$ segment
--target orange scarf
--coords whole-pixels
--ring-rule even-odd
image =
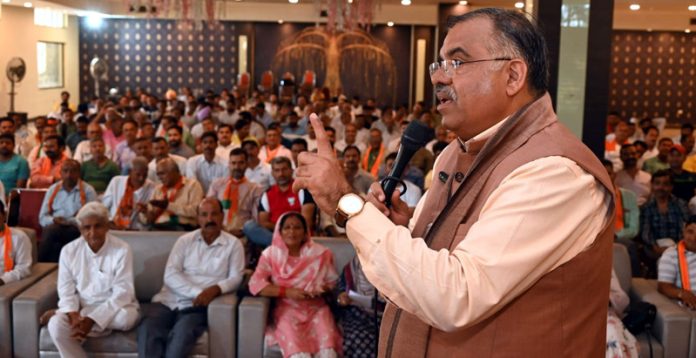
[[[624,212],[623,207],[621,190],[615,186],[616,215],[615,226],[615,231],[619,231],[625,228],[624,220]]]
[[[266,144],[265,148],[266,150],[266,157],[265,162],[268,163],[269,163],[274,159],[278,152],[281,146],[282,145],[278,145],[278,147],[274,150],[269,150],[269,148]]]
[[[690,292],[691,291],[690,284],[690,278],[689,274],[688,263],[686,259],[686,245],[684,241],[680,241],[678,245],[678,256],[680,275],[681,277],[682,289],[686,290]]]
[[[120,227],[124,228],[128,228],[131,223],[131,215],[133,207],[134,195],[134,189],[131,184],[129,179],[125,179],[127,180],[125,192],[119,204],[114,222]]]
[[[53,215],[53,204],[56,196],[62,187],[62,181],[59,181],[55,189],[52,193],[49,199],[48,204],[48,209],[49,215]],[[84,206],[86,203],[86,196],[84,188],[84,184],[82,180],[78,180],[78,185],[80,196],[81,206]]]
[[[369,147],[363,158],[362,166],[364,170],[370,172],[373,177],[377,178],[381,161],[384,154],[384,146],[383,143],[380,147],[379,152],[371,168],[369,168],[369,160],[370,154],[372,150],[372,147]]]
[[[168,187],[163,184],[161,190],[162,195],[162,199],[165,199],[169,201],[167,202],[173,202],[177,196],[179,192],[184,185],[184,181],[183,175],[176,184],[172,187]],[[161,211],[157,216],[155,219],[155,223],[159,217],[165,212]],[[171,194],[167,198],[167,194],[171,188],[173,190]]]
[[[4,272],[12,271],[14,267],[14,263],[11,255],[12,249],[12,242],[11,231],[9,226],[5,225],[3,230],[4,240]]]
[[[226,221],[227,220],[228,225],[232,220],[232,219],[236,214],[238,210],[239,204],[239,186],[247,181],[246,177],[242,177],[242,179],[238,180],[230,178],[224,194],[223,208],[228,210]]]

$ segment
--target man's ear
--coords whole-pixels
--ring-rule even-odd
[[[513,59],[508,62],[507,68],[507,73],[508,77],[507,84],[507,94],[512,97],[522,90],[527,86],[526,80],[527,76],[528,68],[526,63],[520,59]]]

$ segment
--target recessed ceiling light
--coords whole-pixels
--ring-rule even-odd
[[[387,26],[392,27],[394,26],[394,22],[393,21],[389,21],[388,23],[387,21]]]
[[[635,11],[640,10],[641,6],[638,4],[631,4],[629,7],[630,10]]]
[[[283,24],[284,22],[284,20],[283,19],[279,19],[278,22],[278,24]]]
[[[523,9],[525,5],[524,4],[523,2],[516,2],[514,6],[518,9]]]
[[[353,3],[353,0],[348,0],[348,3],[351,4]]]
[[[401,4],[405,6],[407,6],[411,5],[411,0],[401,0]]]
[[[460,1],[459,0],[459,5],[465,6],[468,5],[468,1],[464,0]]]
[[[33,4],[30,2],[26,2],[22,5],[26,8],[30,8],[33,7]]]
[[[2,0],[2,3],[9,3],[12,1],[10,0]]]
[[[287,0],[290,1],[288,2],[292,4],[296,4],[300,1],[298,0]]]
[[[689,11],[696,11],[696,5],[689,5],[688,8]]]
[[[692,31],[689,29],[685,29],[685,33],[689,33]]]

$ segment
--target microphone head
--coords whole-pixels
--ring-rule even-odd
[[[424,146],[434,138],[434,130],[425,124],[417,120],[413,120],[415,121],[410,122],[402,135],[401,146],[411,149],[417,150]]]

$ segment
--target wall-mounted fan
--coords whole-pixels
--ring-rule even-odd
[[[90,73],[95,82],[95,96],[100,98],[100,82],[104,82],[108,80],[108,64],[105,60],[98,57],[94,57],[90,64]]]
[[[15,84],[20,82],[24,77],[26,73],[26,65],[23,59],[19,57],[13,57],[8,63],[6,67],[6,74],[11,83],[10,96],[10,112],[14,112],[14,99],[16,94],[15,89]]]

